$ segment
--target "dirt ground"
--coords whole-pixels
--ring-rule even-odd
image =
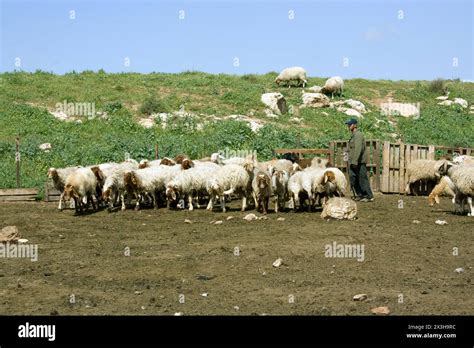
[[[56,203],[1,203],[0,208],[0,226],[17,225],[24,239],[38,246],[38,262],[27,259],[7,258],[0,261],[0,314],[67,315],[129,314],[134,315],[174,315],[177,311],[187,315],[371,315],[370,308],[387,305],[393,315],[450,314],[474,314],[473,284],[474,218],[454,215],[448,198],[442,199],[442,204],[433,208],[428,206],[426,197],[406,197],[395,195],[376,195],[375,203],[358,203],[359,212],[357,221],[322,221],[319,213],[270,213],[267,220],[245,221],[242,217],[255,211],[241,212],[237,210],[238,202],[234,200],[228,213],[208,212],[202,208],[191,212],[165,209],[117,212],[102,211],[84,216],[73,216],[73,210],[56,211]],[[325,245],[340,244],[360,244],[364,246],[365,258],[362,263],[353,258],[330,258],[325,256]],[[366,293],[369,297],[363,302],[352,301],[353,295]],[[277,268],[271,265],[278,258],[283,258],[283,264]],[[446,220],[449,224],[442,226],[434,224],[437,219]],[[404,209],[397,208],[400,197],[404,200]],[[220,225],[209,224],[213,220],[224,220]],[[458,248],[459,256],[453,256],[453,248]],[[461,274],[454,271],[459,267],[465,269]],[[130,256],[125,256],[126,247],[130,248]],[[191,220],[192,224],[184,223],[185,218]],[[241,253],[235,256],[236,246]]]

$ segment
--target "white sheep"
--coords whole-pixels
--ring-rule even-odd
[[[463,201],[465,196],[470,208],[470,213],[469,211],[468,216],[474,217],[474,207],[472,201],[473,196],[474,198],[474,165],[453,165],[453,163],[445,160],[438,167],[438,172],[442,175],[448,175],[454,185],[454,191],[457,197],[459,194],[459,200]],[[464,208],[462,205],[462,209]]]
[[[474,156],[464,155],[459,155],[453,158],[453,163],[458,164],[474,164]]]
[[[91,168],[79,168],[68,176],[65,182],[64,193],[64,199],[67,201],[74,199],[76,213],[83,212],[83,200],[87,201],[85,208],[86,210],[91,202],[93,207],[95,210],[96,208],[93,197],[96,193],[97,187],[99,183],[98,179],[101,175],[99,167],[96,166]]]
[[[64,198],[64,188],[67,177],[81,167],[79,166],[73,166],[75,167],[58,168],[50,167],[47,174],[48,178],[52,179],[54,188],[60,192],[60,196],[59,201],[58,210],[62,211],[62,205]]]
[[[181,170],[174,179],[169,182],[166,186],[166,195],[170,200],[175,201],[178,197],[178,195],[187,196],[189,204],[189,210],[193,211],[193,198],[197,198],[198,194],[202,192],[206,192],[208,179],[219,170],[220,166],[211,162],[201,162],[195,161],[195,166],[185,170]],[[199,209],[199,204],[196,205]]]
[[[437,172],[437,168],[441,162],[439,161],[423,159],[419,159],[413,161],[407,165],[406,174],[407,172],[407,182],[405,190],[405,194],[410,194],[411,190],[413,184],[420,180],[429,180],[438,181],[441,177],[438,171]],[[417,194],[415,190],[415,195]]]
[[[102,199],[106,202],[108,202],[110,212],[113,208],[114,203],[120,196],[121,204],[121,209],[122,211],[126,209],[126,206],[124,196],[126,192],[124,177],[125,172],[133,170],[138,169],[134,163],[124,162],[119,165],[115,167],[111,174],[106,178],[102,189]],[[127,204],[130,204],[131,198],[130,193],[127,197]]]
[[[278,213],[280,208],[283,208],[288,195],[288,183],[289,177],[288,172],[283,170],[277,169],[272,171],[272,188],[274,195],[275,212]]]
[[[124,177],[124,182],[128,195],[134,194],[137,199],[135,210],[140,210],[140,198],[143,198],[148,195],[151,195],[154,210],[158,208],[158,189],[163,185],[163,170],[161,166],[128,171],[125,172]]]
[[[307,83],[306,76],[306,72],[304,68],[300,67],[290,67],[283,70],[282,70],[275,80],[275,82],[278,86],[282,82],[286,82],[288,86],[289,89],[291,85],[291,81],[297,81],[298,85],[298,87],[301,83],[303,84],[303,88],[305,87]]]
[[[331,98],[333,98],[335,93],[339,93],[339,96],[342,96],[344,87],[344,82],[342,78],[338,76],[336,76],[328,79],[325,83],[325,84],[321,90],[324,94],[331,94]]]
[[[324,200],[323,207],[327,203],[328,199],[332,198],[336,193],[338,197],[344,197],[346,193],[347,185],[347,180],[343,172],[337,168],[324,168],[324,174],[322,180],[320,184],[324,193]]]
[[[253,161],[247,161],[244,165],[232,164],[225,165],[219,168],[219,170],[210,177],[207,183],[207,188],[210,198],[207,210],[212,210],[216,196],[220,198],[221,207],[223,212],[226,212],[225,203],[225,195],[229,195],[233,193],[239,194],[242,198],[242,211],[245,211],[247,204],[247,196],[249,196],[252,190],[252,184],[254,165]]]
[[[303,187],[303,183],[302,180],[304,176],[304,175],[303,171],[298,171],[291,175],[288,181],[288,191],[290,198],[290,202],[291,206],[295,212],[299,207],[300,209],[300,195],[301,195],[305,192],[306,192]]]
[[[256,211],[262,210],[263,214],[267,214],[268,208],[269,200],[272,195],[272,181],[270,177],[266,171],[256,171],[256,172],[252,181],[253,199],[254,197]]]

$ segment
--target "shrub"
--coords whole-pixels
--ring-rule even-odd
[[[148,115],[161,112],[167,112],[168,110],[167,106],[160,100],[152,96],[153,97],[148,97],[142,104],[140,107],[139,111],[141,114]]]
[[[438,78],[438,79],[431,81],[428,87],[429,92],[443,94],[447,92],[447,88],[443,79]]]

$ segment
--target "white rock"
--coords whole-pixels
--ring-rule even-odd
[[[174,316],[182,316],[183,314],[183,312],[178,312],[174,313]]]
[[[50,143],[44,143],[39,145],[40,150],[47,152],[52,149],[52,147]]]
[[[155,124],[155,122],[153,118],[143,118],[138,121],[138,122],[141,126],[148,129],[148,128],[152,128]]]
[[[217,220],[219,221],[215,221],[214,224],[217,225],[223,224],[223,221],[221,220]]]
[[[281,258],[278,258],[277,261],[276,259],[272,265],[277,268],[281,266],[283,261]]]
[[[349,116],[354,116],[359,118],[363,117],[361,113],[358,111],[354,109],[347,109],[344,113]]]
[[[340,220],[344,219],[351,220],[355,219],[357,214],[357,207],[356,203],[352,200],[347,198],[338,197],[334,197],[329,199],[323,209],[321,214],[321,218],[326,219],[332,218]]]
[[[448,96],[441,96],[437,97],[434,99],[439,100],[443,101],[448,99]]]
[[[464,269],[462,268],[456,268],[455,271],[456,273],[460,273],[464,272]]]
[[[238,311],[240,309],[239,306],[234,306],[233,308]]]
[[[444,101],[443,101],[439,103],[438,104],[438,105],[449,106],[453,105],[454,102],[450,100],[446,100]]]
[[[194,223],[191,221],[192,220],[187,219],[185,219],[184,222],[190,224]]]
[[[277,92],[272,92],[274,93],[266,93],[262,94],[261,99],[262,103],[263,103],[274,113],[279,115],[284,114],[287,112],[286,100],[282,94]]]
[[[413,220],[412,223],[416,224],[420,224],[421,222],[418,220]]]
[[[289,121],[296,123],[301,123],[302,121],[302,119],[301,118],[293,117],[289,119],[291,120]]]
[[[256,215],[252,213],[250,213],[246,215],[243,219],[249,221],[256,220],[258,219]]]
[[[441,225],[445,225],[448,224],[447,221],[443,220],[437,220],[436,219],[435,224]]]
[[[407,103],[390,102],[386,103],[381,103],[381,113],[384,115],[398,116],[409,117],[419,117],[419,106],[413,104]]]
[[[461,105],[463,108],[467,108],[468,107],[468,103],[465,99],[461,98],[455,98],[454,101],[454,103]]]
[[[65,112],[61,111],[53,111],[51,112],[50,112],[53,116],[59,120],[64,121],[68,120],[70,117],[70,115],[67,115]]]
[[[343,102],[351,107],[351,108],[356,110],[361,113],[366,113],[367,111],[364,104],[358,100],[348,99]]]
[[[202,293],[201,296],[204,297],[208,297],[208,293]]]
[[[365,301],[363,300],[367,299],[367,294],[358,294],[354,296],[353,299],[355,301]]]
[[[263,124],[261,124],[253,120],[251,121],[249,121],[248,124],[251,129],[254,133],[257,133],[259,129],[263,127]]]
[[[230,220],[234,218],[233,216],[229,216],[225,219],[228,220]]]
[[[277,221],[285,221],[285,218],[284,217],[281,217],[277,218]]]
[[[302,98],[303,103],[303,107],[310,107],[314,108],[327,107],[330,105],[330,99],[325,95],[321,93],[303,93]]]
[[[273,111],[267,108],[263,110],[265,111],[264,112],[266,116],[266,117],[271,118],[276,118],[280,117],[278,115],[273,113]]]

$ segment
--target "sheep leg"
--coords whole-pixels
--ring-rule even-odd
[[[90,200],[92,204],[93,209],[96,210],[99,208],[99,202],[97,202],[97,206],[95,205],[93,197],[91,196],[89,197],[88,195],[88,201],[90,198]]]
[[[156,192],[153,192],[151,195],[152,200],[153,204],[153,209],[156,210],[158,209],[158,197]]]
[[[207,206],[206,210],[211,211],[213,210],[214,201],[215,199],[215,195],[211,194],[209,198],[209,202]]]
[[[64,197],[64,192],[65,191],[61,192],[59,201],[58,210],[62,211],[63,210],[62,208],[62,204]]]
[[[274,207],[275,213],[278,213],[279,209],[279,198],[280,200],[279,196],[276,196],[274,202]]]
[[[141,194],[140,196],[137,192],[136,194],[136,198],[137,196],[136,203],[135,208],[133,208],[137,211],[140,210],[140,206]]]
[[[472,197],[467,197],[467,201],[469,205],[470,209],[470,213],[468,213],[468,216],[473,217],[474,217],[474,208],[472,200]]]
[[[220,199],[222,211],[224,213],[226,212],[225,203],[225,196],[223,195],[219,197],[221,198]]]
[[[245,194],[244,194],[242,198],[242,206],[241,211],[245,211],[247,207],[247,198]]]
[[[193,206],[193,196],[190,194],[188,194],[188,197],[189,211],[193,211],[194,207]]]
[[[124,194],[123,191],[121,194],[120,192],[121,205],[121,209],[122,211],[126,210],[126,207]],[[128,197],[127,198],[128,200]]]
[[[266,196],[263,200],[262,204],[263,214],[267,214],[268,206],[268,202],[269,198],[267,197]]]
[[[258,212],[259,206],[258,201],[256,195],[254,191],[252,194],[252,195],[254,199],[255,207],[255,208]]]

